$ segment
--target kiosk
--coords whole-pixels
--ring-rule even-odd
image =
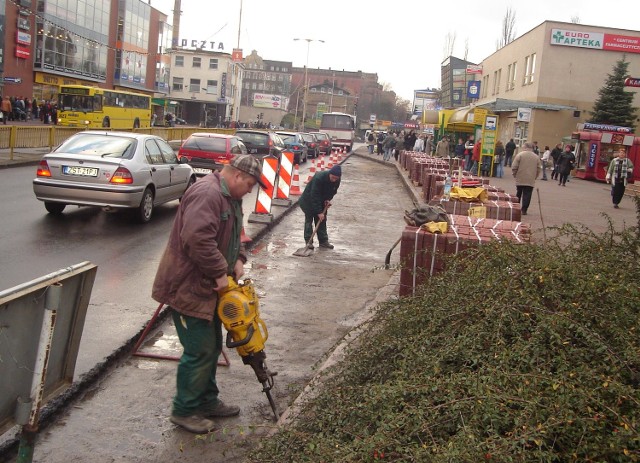
[[[604,181],[609,163],[614,156],[615,151],[622,147],[626,149],[628,158],[637,166],[640,159],[640,137],[635,137],[631,128],[602,124],[585,123],[582,131],[572,132],[571,140],[575,140],[576,149],[575,153],[576,159],[576,177],[584,179]]]

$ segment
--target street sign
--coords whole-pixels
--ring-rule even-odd
[[[478,65],[467,65],[466,68],[466,73],[469,74],[482,74],[483,70],[482,66]]]
[[[370,117],[369,122],[371,123],[375,123],[377,119],[377,118],[376,114],[371,114]]]
[[[527,108],[521,107],[523,108],[518,108],[517,113],[517,121],[520,122],[530,122],[531,120],[531,112],[532,112],[531,108]]]
[[[624,80],[624,86],[633,87],[640,87],[640,78],[636,78],[629,77]]]

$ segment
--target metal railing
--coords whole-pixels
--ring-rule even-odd
[[[39,126],[8,126],[0,126],[0,149],[9,150],[9,159],[13,160],[14,154],[14,149],[45,148],[51,150],[72,135],[86,129],[77,127]],[[145,133],[156,135],[168,141],[179,141],[180,144],[194,132],[205,132],[229,134],[235,133],[235,129],[202,128],[196,127],[151,127],[127,130],[119,129],[118,131]],[[106,128],[101,130],[111,131],[112,129]]]

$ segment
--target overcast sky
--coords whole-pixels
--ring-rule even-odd
[[[211,2],[200,0],[181,0],[180,38],[212,41],[224,44],[224,51],[230,53],[237,45],[240,28],[240,46],[245,56],[256,50],[263,59],[290,61],[297,67],[303,67],[307,61],[310,68],[318,68],[377,73],[379,82],[388,84],[401,97],[412,102],[414,89],[440,88],[440,65],[444,57],[444,48],[447,35],[455,35],[454,57],[464,58],[465,42],[468,43],[468,61],[479,62],[496,51],[496,42],[501,35],[502,21],[509,6],[515,11],[516,38],[547,20],[570,22],[576,16],[581,24],[632,30],[640,29],[640,0],[584,0],[580,1],[558,0],[519,1],[499,0],[442,2],[427,0],[408,0],[393,2],[375,2],[360,0],[324,0],[320,2],[309,2],[302,0],[242,0],[242,24],[238,28],[241,0]],[[171,23],[175,0],[149,0],[151,6],[168,15]],[[307,41],[294,41],[294,38],[314,39],[307,48]]]

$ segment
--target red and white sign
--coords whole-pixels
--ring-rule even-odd
[[[30,56],[30,49],[25,47],[17,46],[16,45],[15,55],[16,57],[24,59],[28,59]]]
[[[624,82],[624,86],[633,87],[640,87],[640,78],[627,77]]]
[[[613,51],[633,53],[640,53],[640,37],[615,34],[558,29],[552,29],[550,44],[555,45]]]
[[[32,39],[31,34],[18,30],[16,33],[16,42],[19,44],[26,45],[30,45],[32,41]]]
[[[633,53],[640,53],[640,37],[625,36],[621,35],[613,34],[604,34],[604,38],[603,47],[604,50],[628,52]]]
[[[466,73],[469,74],[482,74],[483,70],[482,66],[478,65],[467,65],[466,68]]]
[[[234,48],[232,52],[232,61],[235,62],[242,62],[243,60],[243,50],[241,49]]]

